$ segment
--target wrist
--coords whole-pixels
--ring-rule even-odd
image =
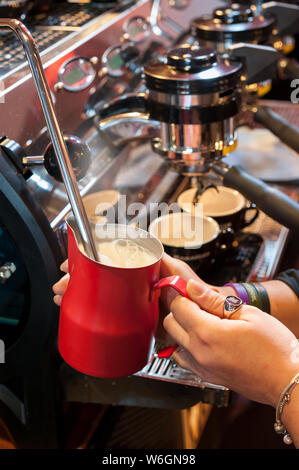
[[[298,416],[297,412],[299,412],[299,384],[297,383],[290,394],[290,399],[283,408],[282,415],[281,413],[281,418],[283,423],[290,432],[289,427],[293,425],[292,424],[294,413]],[[291,379],[296,375],[297,372],[298,375],[298,367],[296,372],[294,374]]]
[[[299,447],[298,421],[299,413],[299,373],[297,368],[297,373],[291,378],[281,395],[276,410],[276,415],[274,428],[277,433],[283,435],[283,440],[285,444],[295,444],[296,447]]]
[[[280,397],[286,387],[297,373],[299,372],[299,364],[289,363],[286,367],[280,368],[279,376],[272,387],[271,392],[270,390],[269,404],[275,408],[277,407]],[[282,413],[282,419],[284,419],[285,414],[285,406]],[[294,388],[299,389],[298,385]]]

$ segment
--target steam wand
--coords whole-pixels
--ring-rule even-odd
[[[76,180],[70,161],[62,133],[59,126],[55,112],[48,84],[44,72],[40,57],[34,40],[30,33],[23,23],[15,19],[0,19],[0,28],[8,28],[12,30],[21,42],[24,48],[38,94],[57,159],[66,190],[79,230],[85,250],[90,258],[97,260],[97,253],[90,226],[79,191]]]

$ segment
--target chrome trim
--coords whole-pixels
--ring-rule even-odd
[[[158,36],[163,37],[164,39],[172,41],[174,38],[161,29],[158,23],[161,18],[161,4],[160,6],[161,1],[159,0],[152,0],[152,7],[149,19],[149,22],[151,26],[153,33]]]
[[[160,150],[172,153],[181,154],[181,158],[187,162],[196,160],[201,156],[207,156],[211,153],[222,156],[225,148],[230,145],[235,138],[234,123],[234,118],[229,118],[222,121],[214,122],[206,124],[175,124],[161,123],[161,133]]]
[[[212,93],[188,95],[178,95],[164,93],[151,90],[149,97],[151,101],[155,101],[164,104],[178,107],[182,108],[188,108],[198,106],[203,106],[214,105],[218,104],[221,105],[226,103],[230,101],[232,97],[232,94],[221,98],[218,92]]]
[[[23,165],[26,166],[39,165],[43,165],[44,163],[44,156],[25,156],[27,157],[23,157],[22,162]]]
[[[140,124],[145,124],[150,125],[155,127],[160,126],[160,122],[150,119],[150,115],[138,112],[129,112],[127,113],[123,113],[110,116],[106,118],[100,120],[98,124],[99,130],[104,132],[105,131],[117,126],[117,125],[132,122]]]

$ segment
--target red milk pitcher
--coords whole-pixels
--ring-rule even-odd
[[[159,281],[160,262],[164,252],[162,244],[157,238],[145,231],[124,225],[109,224],[100,226],[100,235],[96,229],[95,242],[124,238],[134,239],[154,254],[156,260],[153,264],[136,268],[123,268],[106,265],[89,258],[80,246],[80,237],[74,218],[68,218],[68,250],[70,279],[61,304],[58,345],[61,355],[70,366],[87,375],[105,378],[128,376],[140,370],[147,364],[158,320],[159,310],[159,287],[170,286],[178,290],[182,295],[186,295],[185,282],[176,275]]]

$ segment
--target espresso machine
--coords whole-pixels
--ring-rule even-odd
[[[101,110],[98,125],[99,131],[117,135],[117,127],[125,121],[129,121],[144,125],[142,136],[147,132],[154,152],[162,156],[171,166],[184,175],[199,176],[204,177],[206,173],[213,171],[222,176],[224,184],[240,191],[245,197],[254,202],[266,213],[279,222],[297,232],[299,227],[298,222],[298,206],[296,202],[269,188],[262,182],[252,177],[239,168],[229,168],[222,164],[222,158],[236,147],[236,135],[234,118],[239,112],[242,101],[242,85],[256,81],[257,77],[268,76],[271,68],[276,61],[276,54],[273,49],[256,46],[255,56],[261,55],[263,59],[255,61],[255,67],[248,67],[246,76],[243,62],[245,46],[241,43],[239,62],[236,49],[236,59],[219,58],[213,49],[199,47],[197,44],[186,44],[168,52],[167,56],[144,67],[144,74],[147,91],[141,94],[120,97]],[[127,139],[121,139],[122,144]],[[129,136],[130,141],[135,137]]]
[[[95,438],[85,436],[80,445],[84,447],[105,441],[108,449],[117,445],[126,448],[133,434],[141,446],[197,446],[199,437],[190,423],[206,421],[211,405],[228,406],[229,390],[225,387],[206,382],[167,359],[153,358],[143,370],[129,377],[111,380],[88,377],[70,368],[57,356],[56,341],[58,312],[52,301],[51,285],[59,278],[59,264],[67,255],[65,220],[78,204],[88,247],[90,237],[80,202],[85,195],[101,190],[115,188],[127,195],[127,203],[141,201],[145,203],[175,200],[193,176],[204,181],[212,174],[220,175],[225,184],[237,187],[250,199],[255,199],[269,216],[262,214],[255,236],[239,250],[236,262],[243,270],[244,280],[271,278],[276,272],[289,232],[298,230],[298,206],[293,200],[234,168],[226,168],[221,159],[235,148],[237,139],[234,121],[241,108],[244,86],[268,76],[276,65],[277,53],[268,47],[262,69],[250,69],[243,56],[220,58],[213,49],[190,45],[174,46],[192,18],[192,3],[184,10],[164,9],[161,16],[161,2],[142,0],[138,2],[103,2],[97,5],[58,4],[47,6],[47,14],[26,18],[26,24],[38,45],[46,83],[39,90],[39,100],[31,73],[35,68],[27,64],[21,44],[7,31],[1,35],[3,53],[0,58],[0,75],[3,85],[0,96],[5,113],[1,113],[1,215],[1,285],[4,301],[14,310],[14,315],[3,315],[1,323],[6,349],[5,363],[0,370],[0,416],[17,447],[62,447],[67,445],[63,434],[65,409],[69,415],[75,415],[73,405],[81,404],[86,414],[90,406]],[[59,150],[72,162],[68,173],[59,159]],[[18,293],[19,304],[8,303],[13,291]],[[44,99],[54,105],[49,119]],[[106,437],[115,417],[117,431]],[[158,350],[164,343],[157,337],[152,351]],[[200,13],[207,13],[219,3],[212,2]],[[184,431],[186,437],[178,438],[178,423]],[[60,149],[60,129],[66,137]],[[75,202],[66,194],[75,192]],[[48,82],[48,98],[43,94]],[[168,430],[173,427],[176,437]]]
[[[196,18],[192,23],[191,28],[192,35],[198,43],[217,50],[219,55],[234,54],[239,43],[269,45],[277,49],[277,74],[273,74],[272,78],[278,77],[291,80],[296,79],[298,75],[298,64],[296,59],[287,57],[295,46],[294,34],[298,34],[299,14],[299,7],[295,5],[277,2],[259,3],[241,2],[243,3],[232,3],[226,7],[216,8],[211,14]],[[285,143],[298,153],[298,130],[296,126],[292,126],[286,119],[258,100],[271,90],[271,78],[268,79],[252,83],[244,89],[243,111],[247,116],[240,116],[241,120],[248,120],[248,114],[250,119],[266,127]],[[249,48],[247,54],[247,63],[256,60]],[[190,41],[192,38],[186,39]]]

